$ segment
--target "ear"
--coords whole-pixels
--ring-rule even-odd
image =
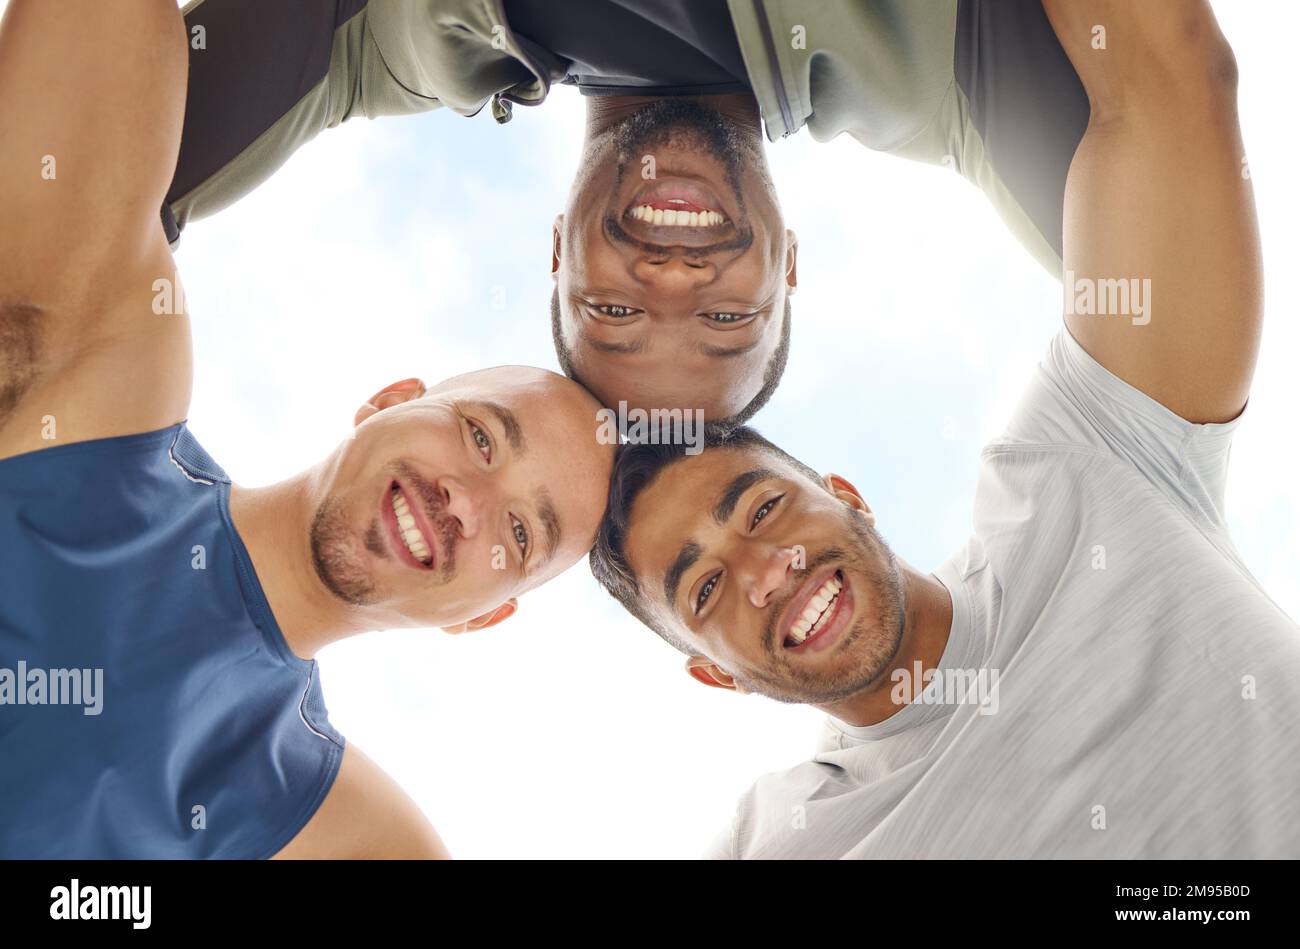
[[[788,289],[786,293],[794,293],[797,288],[797,261],[798,241],[796,233],[792,230],[786,229],[787,246],[786,261],[786,272],[785,276]]]
[[[505,603],[486,613],[465,622],[451,626],[441,627],[444,632],[455,634],[488,628],[504,621],[517,612],[518,603],[517,599],[512,597]]]
[[[551,274],[553,278],[557,278],[560,262],[562,247],[562,230],[565,217],[563,213],[557,215],[553,224],[553,237]]]
[[[354,418],[354,424],[358,426],[367,419],[385,409],[423,396],[426,392],[425,384],[419,378],[410,378],[389,385],[374,395],[362,406],[358,409]]]
[[[710,687],[730,690],[740,694],[748,694],[746,690],[729,675],[710,660],[701,656],[692,656],[687,659],[685,669],[690,676],[701,683]]]
[[[874,515],[867,503],[853,484],[840,475],[829,473],[823,477],[822,483],[836,498],[864,514],[868,522],[874,524],[875,520]]]

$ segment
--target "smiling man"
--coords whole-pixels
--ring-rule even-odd
[[[0,330],[0,762],[0,857],[92,858],[444,856],[446,850],[428,821],[399,787],[330,725],[314,656],[327,643],[376,628],[441,626],[454,633],[490,627],[515,613],[518,598],[576,562],[591,547],[603,508],[614,447],[597,439],[596,401],[577,384],[549,371],[512,365],[461,375],[431,387],[411,378],[382,388],[357,410],[353,435],[312,468],[271,487],[235,486],[186,425],[193,376],[189,317],[164,303],[183,298],[157,210],[174,169],[184,103],[186,59],[183,23],[173,0],[85,6],[11,0],[0,23]],[[75,670],[98,671],[93,710],[60,684]]]
[[[983,450],[971,540],[932,573],[916,569],[892,554],[865,499],[844,477],[819,475],[745,428],[689,457],[677,446],[627,445],[615,466],[609,510],[590,564],[599,581],[636,616],[686,654],[689,674],[708,686],[816,706],[829,716],[813,759],[755,781],[709,854],[718,857],[861,858],[981,857],[1200,858],[1300,856],[1300,760],[1292,752],[1300,705],[1300,628],[1276,606],[1236,555],[1223,512],[1230,442],[1248,399],[1262,323],[1260,252],[1250,181],[1241,175],[1235,60],[1204,0],[1146,4],[1052,0],[1045,7],[1091,98],[1091,121],[1069,171],[1064,262],[1086,284],[1142,278],[1153,288],[1143,314],[1097,315],[1072,306],[1004,433]],[[1104,54],[1092,45],[1100,25],[1110,39]]]
[[[557,284],[552,303],[553,334],[560,364],[605,403],[700,411],[709,422],[748,418],[770,398],[784,369],[790,341],[790,300],[797,283],[795,234],[785,228],[762,148],[759,116],[752,95],[732,95],[713,98],[594,97],[589,100],[587,141],[567,209],[555,223],[552,269]]]
[[[389,0],[195,0],[184,8],[191,37],[189,101],[178,166],[162,212],[173,244],[188,223],[221,210],[266,179],[316,133],[352,118],[416,113],[444,107],[468,117],[488,107],[498,122],[508,121],[514,104],[540,105],[556,82],[577,86],[587,101],[583,151],[566,207],[554,223],[549,256],[555,287],[549,312],[558,364],[611,408],[697,410],[712,424],[731,428],[751,418],[773,395],[789,357],[798,244],[782,216],[763,146],[805,128],[820,142],[847,133],[872,149],[948,166],[981,187],[1017,238],[1053,275],[1060,275],[1061,219],[1066,170],[1088,117],[1087,99],[1037,0],[816,0],[581,0],[441,0],[437,4]]]

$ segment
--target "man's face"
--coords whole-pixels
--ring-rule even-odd
[[[324,472],[323,496],[311,530],[312,557],[318,577],[336,598],[371,611],[391,625],[454,626],[476,617],[484,620],[513,598],[563,571],[588,550],[605,505],[613,447],[596,441],[596,402],[578,385],[554,373],[527,367],[503,367],[451,378],[426,394],[417,379],[386,388],[359,412],[354,437],[340,448]]]
[[[902,579],[894,555],[874,529],[870,515],[853,488],[839,478],[818,484],[775,453],[759,448],[712,448],[667,466],[636,499],[631,510],[624,551],[642,592],[671,631],[745,689],[785,702],[826,705],[865,690],[890,668],[902,638],[904,610]]]
[[[795,236],[785,230],[759,143],[739,133],[732,120],[688,100],[666,99],[641,108],[613,128],[589,139],[566,213],[556,221],[554,260],[562,332],[577,375],[606,406],[626,401],[630,407],[702,409],[708,422],[736,414],[757,394],[780,338],[787,294],[795,285]]]

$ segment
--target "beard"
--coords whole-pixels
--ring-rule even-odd
[[[640,108],[619,122],[593,143],[584,159],[587,164],[600,161],[605,142],[611,142],[616,171],[612,190],[617,195],[628,173],[644,174],[643,158],[654,155],[654,150],[668,148],[708,156],[723,168],[726,182],[737,202],[736,235],[720,247],[728,249],[749,247],[754,237],[748,223],[743,175],[747,168],[756,169],[765,188],[775,194],[761,145],[720,112],[686,98],[665,98]],[[621,231],[616,214],[605,225]],[[661,171],[657,161],[649,178],[657,178]]]
[[[365,532],[359,549],[343,503],[339,497],[326,497],[318,508],[310,529],[310,545],[314,569],[322,583],[335,598],[354,606],[366,606],[378,601],[381,595],[367,566],[366,551],[384,561],[390,559],[379,517],[372,519]],[[441,541],[442,559],[432,578],[444,585],[455,577],[459,524],[447,513],[446,504],[440,492],[405,462],[395,462],[389,467],[415,494],[413,500],[421,506]]]
[[[843,513],[850,549],[828,548],[802,570],[803,578],[827,565],[838,562],[846,580],[856,580],[856,600],[865,606],[868,598],[878,612],[858,616],[831,653],[829,662],[819,663],[820,668],[810,669],[786,655],[782,645],[785,636],[775,627],[785,606],[798,593],[798,586],[768,610],[768,624],[763,633],[763,647],[770,660],[764,668],[733,674],[733,679],[747,690],[783,703],[821,705],[837,702],[865,690],[890,668],[896,658],[903,637],[905,621],[905,594],[897,558],[875,529],[855,511],[846,507]]]
[[[618,171],[615,186],[621,183],[629,167],[634,166],[640,172],[642,157],[655,147],[672,147],[708,155],[724,167],[728,182],[739,196],[741,172],[747,161],[766,168],[761,151],[729,120],[718,111],[686,98],[665,98],[649,104],[630,114],[611,129]]]
[[[351,605],[363,606],[375,602],[376,589],[360,554],[355,548],[352,532],[346,518],[346,511],[337,498],[330,497],[323,501],[317,511],[310,530],[310,544],[314,568],[323,585],[337,598]],[[383,556],[383,543],[378,522],[374,521],[367,530],[364,547]]]

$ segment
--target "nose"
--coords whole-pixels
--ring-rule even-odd
[[[665,251],[641,256],[633,263],[634,277],[653,291],[662,292],[685,291],[705,286],[717,279],[718,267],[711,259],[677,251]]]
[[[766,607],[770,601],[786,584],[798,556],[798,552],[791,548],[776,548],[768,547],[757,555],[751,563],[743,567],[742,581],[745,585],[747,595],[751,604],[760,609]]]
[[[443,477],[437,484],[442,493],[447,514],[459,522],[461,536],[466,539],[474,537],[480,529],[484,502],[467,483],[452,477]]]

